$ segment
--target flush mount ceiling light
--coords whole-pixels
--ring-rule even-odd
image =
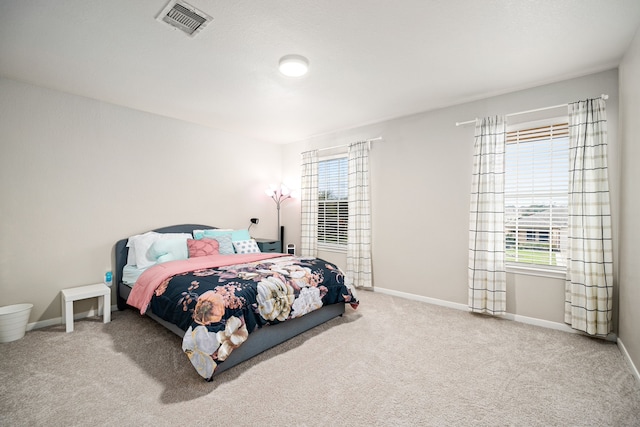
[[[279,62],[279,71],[284,75],[290,77],[300,77],[306,74],[308,70],[309,66],[309,61],[304,57],[300,55],[286,55],[281,58]]]

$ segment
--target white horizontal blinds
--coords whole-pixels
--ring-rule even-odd
[[[505,230],[506,262],[512,262],[566,267],[568,214],[569,144],[567,122],[547,125],[507,132],[505,163]]]
[[[326,246],[343,245],[347,245],[348,221],[348,161],[347,157],[337,157],[318,161],[318,244]]]

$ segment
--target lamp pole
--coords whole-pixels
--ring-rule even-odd
[[[276,204],[277,210],[277,230],[278,240],[282,241],[281,240],[280,214],[281,203],[292,197],[291,192],[289,188],[282,184],[281,184],[279,188],[274,185],[270,185],[270,187],[264,192],[273,199]]]

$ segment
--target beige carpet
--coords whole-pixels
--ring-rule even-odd
[[[211,383],[202,381],[181,351],[181,340],[149,319],[141,317],[131,310],[113,313],[113,321],[105,326],[98,317],[75,322],[75,332],[66,334],[62,325],[31,331],[21,340],[0,345],[0,426],[174,425],[319,426],[423,425],[430,426],[625,426],[640,425],[640,387],[615,344],[520,323],[473,315],[468,313],[371,292],[360,292],[361,307],[295,338],[221,374]]]

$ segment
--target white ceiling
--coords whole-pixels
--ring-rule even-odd
[[[6,77],[278,143],[297,141],[308,137],[610,69],[617,66],[640,23],[640,0],[187,0],[191,4],[215,18],[195,39],[154,19],[169,0],[0,0],[0,75]],[[302,54],[310,60],[310,71],[305,78],[285,78],[276,71],[279,58],[287,54]]]

